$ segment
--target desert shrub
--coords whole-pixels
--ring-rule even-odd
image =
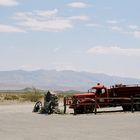
[[[32,93],[25,93],[21,95],[21,97],[23,101],[27,101],[36,102],[42,98],[44,96],[40,93],[34,93],[30,92]]]
[[[0,94],[0,100],[3,100],[3,96],[4,95]]]
[[[63,94],[57,94],[57,95],[59,99],[64,98],[65,95]]]
[[[7,93],[4,97],[4,100],[19,100],[19,97],[17,95],[9,94],[7,96]]]
[[[12,90],[10,91],[0,92],[0,101],[5,101],[3,100],[10,101],[15,101],[13,100],[22,101],[20,102],[28,101],[35,102],[39,100],[43,97],[43,91],[39,90],[35,88],[31,89],[33,90],[27,90],[21,91],[23,90],[19,91],[12,91]]]

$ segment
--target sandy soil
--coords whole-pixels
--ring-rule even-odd
[[[32,112],[33,104],[22,104],[18,105],[0,105],[0,139],[3,140],[139,140],[140,138],[140,112],[130,113],[132,112],[125,112],[127,113],[122,112],[100,113],[96,115],[92,114],[77,115],[75,116],[71,114],[63,115],[59,115],[55,114],[51,115],[44,115],[33,113]]]

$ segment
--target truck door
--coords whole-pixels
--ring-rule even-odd
[[[104,99],[108,97],[107,89],[105,88],[97,88],[96,90],[96,94],[97,98],[100,98],[97,100],[100,106],[106,106],[108,102],[108,99]]]

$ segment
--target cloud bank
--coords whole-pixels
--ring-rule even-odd
[[[17,27],[6,25],[0,24],[0,32],[25,32],[25,31]]]
[[[66,5],[73,8],[85,8],[89,6],[88,4],[81,2],[73,2]]]
[[[58,10],[56,9],[52,9],[54,10],[40,11],[38,10],[30,12],[20,12],[16,13],[14,18],[17,20],[17,25],[19,25],[27,29],[27,30],[42,31],[60,31],[71,28],[74,26],[75,21],[87,21],[89,18],[87,16],[83,15],[78,16],[62,17],[57,16]]]
[[[13,6],[18,5],[18,4],[17,0],[0,0],[0,6]]]
[[[140,48],[123,48],[115,46],[107,47],[101,46],[98,46],[91,48],[87,50],[87,53],[92,54],[96,54],[103,55],[101,54],[110,55],[115,55],[130,56],[139,56],[140,58]]]

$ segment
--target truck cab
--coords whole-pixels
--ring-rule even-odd
[[[108,95],[108,91],[107,87],[104,87],[106,86],[99,84],[101,83],[97,83],[97,85],[88,90],[89,93],[93,93],[98,97],[107,97]]]
[[[69,108],[73,108],[75,112],[80,113],[89,113],[93,112],[95,105],[95,99],[97,96],[97,103],[98,101],[97,107],[102,107],[107,105],[108,103],[108,98],[107,100],[108,94],[108,90],[105,86],[100,84],[99,82],[97,85],[89,89],[88,92],[85,93],[75,94],[71,96],[69,104]],[[105,104],[102,104],[103,103]]]

